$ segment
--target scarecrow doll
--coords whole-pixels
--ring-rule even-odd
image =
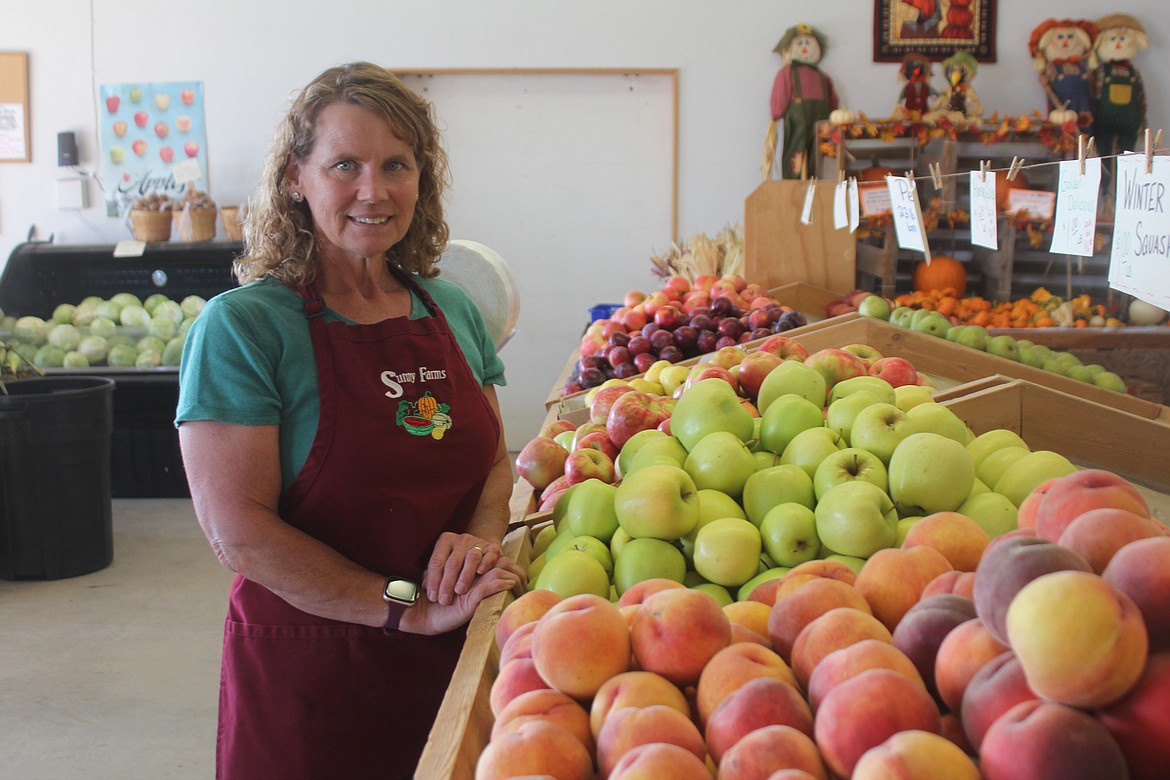
[[[930,100],[938,93],[929,83],[932,74],[932,66],[929,60],[919,54],[911,53],[904,56],[898,78],[905,83],[899,96],[899,104],[895,110],[895,116],[912,119],[920,117],[929,110]]]
[[[1086,136],[1093,132],[1093,101],[1091,95],[1091,74],[1096,65],[1096,59],[1093,53],[1093,41],[1097,33],[1097,27],[1088,20],[1047,19],[1034,29],[1029,39],[1029,50],[1041,84],[1044,89],[1049,113],[1067,109],[1076,113],[1078,126]]]
[[[976,123],[982,120],[982,105],[971,83],[977,72],[977,64],[973,56],[965,51],[959,51],[942,62],[946,85],[933,101],[932,108],[936,119],[945,118],[955,124]]]
[[[830,112],[838,107],[838,98],[831,79],[817,67],[827,44],[822,33],[807,24],[797,24],[786,31],[773,51],[781,54],[784,64],[775,77],[770,102],[772,122],[769,134],[769,144],[774,151],[776,123],[783,119],[783,140],[781,162],[781,171],[783,179],[798,179],[808,173],[816,144],[816,122],[829,119]]]
[[[1146,33],[1140,22],[1128,14],[1114,13],[1097,20],[1097,37],[1094,48],[1099,64],[1093,80],[1094,118],[1097,147],[1104,156],[1135,149],[1139,132],[1146,125],[1146,98],[1142,78],[1130,60],[1148,45]]]

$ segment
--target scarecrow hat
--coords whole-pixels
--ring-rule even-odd
[[[783,55],[788,49],[795,38],[799,35],[811,35],[816,39],[819,45],[823,56],[827,47],[827,40],[823,33],[810,25],[802,23],[800,23],[788,28],[774,49],[773,52]]]
[[[967,80],[975,77],[978,69],[977,63],[974,57],[968,51],[958,51],[950,57],[944,60],[942,64],[945,72],[949,73],[954,68],[960,68],[966,71]]]
[[[1099,18],[1096,23],[1096,27],[1098,34],[1112,28],[1128,28],[1136,33],[1135,38],[1138,50],[1145,49],[1148,44],[1147,34],[1142,24],[1133,16],[1123,13],[1113,13]],[[1094,46],[1097,42],[1095,37]]]

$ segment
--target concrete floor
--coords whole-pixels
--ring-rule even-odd
[[[52,581],[0,582],[0,777],[40,780],[83,777],[93,780],[213,778],[220,647],[230,574],[219,565],[197,525],[191,502],[185,499],[115,499],[113,509],[114,559],[110,567],[88,575]]]

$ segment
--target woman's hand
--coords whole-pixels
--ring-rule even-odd
[[[423,592],[415,604],[404,611],[398,629],[405,632],[432,635],[445,633],[464,625],[472,616],[482,600],[496,594],[521,586],[524,580],[522,572],[517,574],[515,565],[508,559],[497,554],[499,560],[506,562],[506,566],[497,565],[488,569],[484,574],[474,576],[471,586],[455,596],[446,604],[440,603],[431,598],[428,592]]]
[[[469,593],[478,577],[497,568],[509,573],[517,579],[517,584],[523,585],[527,580],[524,570],[503,554],[500,545],[471,534],[459,534],[444,532],[439,538],[430,559],[423,583],[426,596],[431,601],[443,606],[451,605],[455,600]]]

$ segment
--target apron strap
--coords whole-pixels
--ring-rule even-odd
[[[437,305],[427,291],[420,286],[414,278],[387,259],[387,268],[406,288],[412,292],[421,300],[431,317],[440,317],[441,313]],[[298,286],[297,290],[303,299],[303,311],[307,319],[313,320],[324,315],[326,308],[326,304],[315,281],[305,285]]]

